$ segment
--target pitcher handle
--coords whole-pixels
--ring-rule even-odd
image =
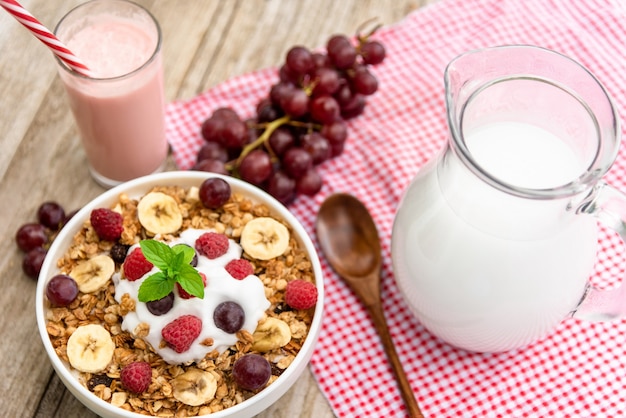
[[[608,227],[612,229],[620,235],[622,241],[626,243],[626,194],[625,194],[604,182],[600,181],[594,189],[578,207],[577,213],[589,214],[595,217]],[[602,290],[589,283],[585,294],[575,311],[571,312],[573,317],[591,321],[606,321],[626,317],[626,285],[623,281],[618,287],[608,290]]]

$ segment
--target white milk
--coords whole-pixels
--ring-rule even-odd
[[[567,199],[545,201],[518,198],[496,190],[479,181],[464,168],[451,151],[445,157],[433,161],[422,169],[407,191],[395,219],[392,237],[392,254],[396,279],[414,313],[428,330],[452,344],[470,350],[486,352],[502,351],[524,346],[546,334],[575,308],[582,297],[595,260],[598,227],[593,217],[576,215],[566,211]],[[565,184],[582,173],[584,169],[572,151],[556,137],[538,127],[517,123],[498,123],[479,129],[466,138],[470,151],[478,163],[489,173],[511,184],[532,188],[547,188]]]

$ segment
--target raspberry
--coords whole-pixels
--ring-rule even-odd
[[[94,229],[101,240],[112,241],[116,241],[120,238],[123,231],[123,220],[122,215],[109,209],[104,208],[100,208],[92,211],[90,215],[90,220]]]
[[[137,247],[127,256],[124,262],[123,267],[124,275],[128,280],[133,281],[137,280],[147,273],[153,268],[153,264],[146,259],[141,250],[141,248]]]
[[[298,279],[297,280],[293,280],[288,283],[285,292],[285,302],[291,307],[295,309],[308,309],[312,307],[316,304],[318,294],[316,286],[313,283]]]
[[[152,373],[150,364],[146,362],[133,362],[123,368],[120,373],[120,378],[123,385],[127,390],[138,394],[146,391],[151,383]]]
[[[244,259],[236,259],[229,262],[225,267],[228,273],[235,279],[242,280],[248,276],[253,274],[254,270],[252,264],[248,261]]]
[[[210,259],[214,259],[223,255],[227,252],[229,245],[229,241],[227,235],[211,232],[202,234],[196,241],[195,246],[196,250]]]
[[[169,323],[162,329],[162,337],[168,344],[172,348],[179,354],[188,350],[195,339],[199,336],[202,329],[202,322],[200,318],[192,315],[184,315]]]
[[[185,291],[179,283],[176,283],[176,284],[178,291],[180,297],[184,299],[189,299],[194,297],[196,296],[192,295]],[[202,279],[205,288],[207,283],[207,279],[205,274],[201,272],[199,272],[200,275]]]

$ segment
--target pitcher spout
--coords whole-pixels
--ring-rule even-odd
[[[444,74],[445,98],[450,146],[469,169],[490,185],[513,195],[533,199],[552,199],[576,195],[586,190],[606,173],[617,156],[620,140],[619,120],[614,106],[603,85],[583,66],[560,53],[539,47],[524,45],[508,45],[469,51],[453,59],[446,68]],[[477,158],[477,151],[467,139],[475,133],[497,125],[508,125],[509,130],[500,130],[503,140],[519,133],[521,128],[532,126],[532,131],[524,133],[533,137],[540,135],[539,130],[557,138],[576,154],[581,168],[568,178],[544,184],[540,181],[527,183],[499,177],[498,173]],[[528,156],[526,171],[533,169],[534,157]]]

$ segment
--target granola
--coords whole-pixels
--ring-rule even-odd
[[[50,307],[47,311],[47,330],[53,346],[58,356],[68,363],[67,340],[78,327],[88,324],[100,324],[110,333],[115,344],[113,359],[104,371],[97,373],[79,372],[79,382],[100,398],[120,408],[148,416],[181,417],[202,415],[223,410],[254,396],[255,392],[242,389],[233,380],[231,373],[235,360],[254,351],[255,338],[252,332],[242,330],[236,333],[236,343],[224,351],[212,350],[202,359],[189,364],[169,364],[142,338],[150,329],[150,323],[140,323],[131,333],[122,329],[123,316],[136,309],[135,300],[125,295],[116,302],[114,282],[110,279],[106,285],[93,293],[82,293],[67,307]],[[252,263],[255,275],[261,280],[266,297],[270,305],[258,323],[271,322],[271,318],[279,319],[288,325],[292,337],[286,345],[260,353],[271,363],[272,375],[267,385],[272,384],[293,361],[307,337],[315,309],[296,310],[289,307],[284,300],[285,289],[290,281],[298,279],[316,283],[311,261],[295,236],[291,232],[287,252],[269,260],[251,259],[246,253],[242,255]],[[245,224],[256,218],[272,216],[268,206],[254,202],[241,194],[233,193],[228,203],[217,209],[207,209],[199,202],[195,188],[169,187],[154,187],[151,191],[165,193],[176,201],[183,217],[181,230],[193,229],[212,229],[238,242]],[[70,246],[57,264],[62,273],[68,273],[82,261],[110,251],[114,243],[100,240],[87,219],[75,235]],[[187,405],[174,398],[175,379],[191,370],[199,370],[209,373],[216,383],[215,395],[210,402],[196,406]],[[119,242],[129,246],[136,245],[141,240],[151,237],[151,233],[143,228],[137,217],[138,200],[122,193],[113,209],[123,215],[124,231]],[[135,361],[147,361],[152,367],[152,381],[147,391],[137,394],[126,390],[120,380],[120,371],[126,365]],[[208,347],[213,345],[211,338],[199,342]],[[176,239],[176,233],[161,237],[166,240]],[[116,271],[120,271],[120,265],[116,263]]]

